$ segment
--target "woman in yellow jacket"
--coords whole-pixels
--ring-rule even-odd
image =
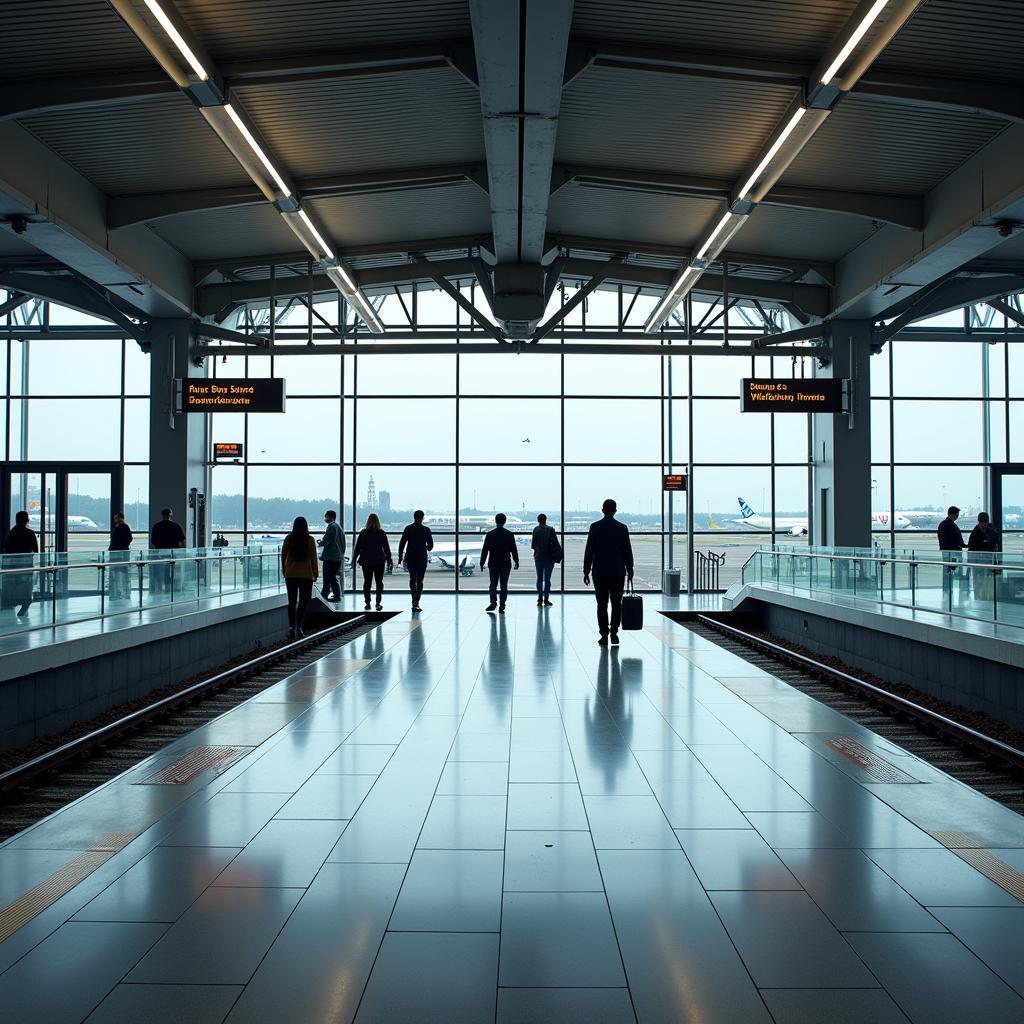
[[[288,605],[289,639],[304,636],[303,626],[314,583],[319,576],[316,545],[309,532],[307,519],[300,516],[294,520],[292,531],[284,539],[281,551],[282,572],[286,582]]]

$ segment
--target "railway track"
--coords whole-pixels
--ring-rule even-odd
[[[787,648],[784,644],[703,615],[684,623],[689,629],[783,680],[790,685],[1018,813],[1024,814],[1024,751],[903,696],[889,692],[880,685],[858,677],[854,670],[844,671]]]
[[[347,621],[223,669],[129,713],[0,774],[0,843],[129,769],[182,736],[206,724],[289,675],[379,625],[379,621],[359,615]]]

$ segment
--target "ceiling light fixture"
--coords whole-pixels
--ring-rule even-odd
[[[860,42],[886,6],[890,0],[877,0],[872,6],[820,79],[821,85],[828,85],[836,75],[843,64]]]
[[[694,258],[698,260],[704,259],[712,245],[725,228],[731,221],[735,215],[728,211],[726,211],[721,218],[715,228],[698,250]],[[717,252],[707,258],[713,259]]]
[[[289,197],[292,192],[242,119],[231,104],[227,103],[223,107],[233,123],[275,182],[284,197]]]
[[[796,128],[808,109],[801,105],[794,113],[791,118],[775,141],[769,148],[738,194],[738,199],[745,199],[766,170],[783,145]]]
[[[323,257],[327,259],[333,259],[334,255],[331,249],[315,226],[305,210],[299,208],[298,215],[321,247]]]
[[[649,332],[660,327],[665,321],[693,282],[688,279],[693,275],[699,275],[701,269],[690,265],[682,273],[673,286],[657,306],[645,325],[645,330]]]
[[[144,0],[147,7],[197,76],[202,81],[208,81],[210,76],[196,55],[156,0]]]
[[[340,265],[326,269],[326,274],[338,287],[344,297],[363,320],[373,333],[384,333],[384,325],[367,299],[357,288],[344,267]]]

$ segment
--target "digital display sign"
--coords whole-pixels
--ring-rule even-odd
[[[244,447],[242,443],[214,443],[213,448],[213,457],[215,461],[228,460],[240,460],[243,456]]]
[[[748,379],[742,379],[741,406],[742,412],[781,413],[793,412],[806,413],[841,413],[846,411],[845,398],[847,381],[839,379],[824,378],[816,379]]]
[[[186,378],[177,380],[178,411],[189,413],[283,413],[285,409],[285,382],[283,378]]]
[[[687,489],[687,476],[684,474],[663,474],[663,492],[685,492]]]

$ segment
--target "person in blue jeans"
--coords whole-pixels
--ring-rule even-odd
[[[538,526],[533,530],[531,547],[533,551],[537,576],[537,606],[550,606],[551,577],[555,565],[561,556],[561,550],[555,529],[547,525],[547,516],[542,513],[537,516]]]
[[[491,612],[497,609],[502,615],[505,611],[508,592],[508,582],[513,563],[516,569],[519,569],[518,551],[515,536],[503,526],[508,518],[502,513],[498,513],[495,517],[496,528],[486,533],[479,563],[480,569],[489,568],[489,589],[490,603],[485,611]],[[488,557],[491,563],[488,568]],[[500,590],[500,605],[498,604]]]

